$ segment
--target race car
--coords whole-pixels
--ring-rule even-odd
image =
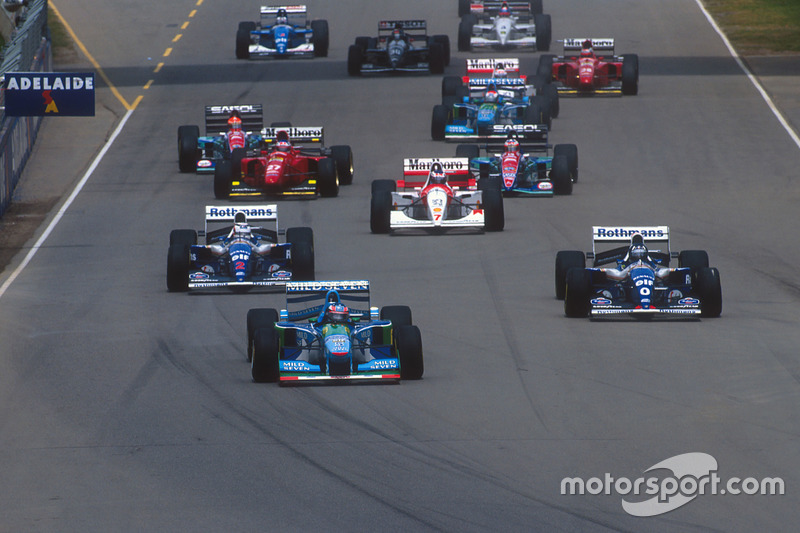
[[[260,131],[264,128],[262,104],[244,104],[242,105],[205,105],[205,135],[201,137],[198,125],[181,125],[178,129],[178,149],[179,171],[184,172],[213,173],[219,160],[232,160],[237,167],[248,150],[257,149],[261,143]]]
[[[709,265],[708,253],[703,250],[685,250],[678,253],[670,251],[668,226],[594,226],[592,252],[561,251],[556,255],[555,270],[556,297],[564,300],[565,315],[569,317],[617,317],[625,315],[641,318],[664,317],[719,317],[722,309],[722,296],[719,271]],[[670,260],[678,258],[678,268],[669,268]],[[664,245],[664,250],[648,249],[654,245]],[[592,259],[592,266],[586,269],[586,259]],[[612,245],[611,249],[599,250],[598,246],[606,247]]]
[[[260,22],[246,21],[240,22],[237,30],[235,51],[237,59],[247,59],[255,57],[273,57],[277,58],[296,57],[327,57],[329,45],[329,31],[327,19],[307,21],[307,8],[304,4],[292,6],[262,6],[260,10]]]
[[[420,229],[435,232],[456,228],[471,228],[488,231],[502,231],[504,227],[503,200],[498,180],[482,180],[480,189],[469,171],[469,160],[465,158],[406,158],[404,162],[403,179],[396,182],[392,180],[376,180],[372,182],[370,224],[372,233],[388,233],[400,230]]]
[[[578,155],[577,146],[573,144],[557,144],[553,149],[552,157],[549,153],[550,146],[545,136],[543,142],[522,144],[512,132],[504,142],[487,143],[483,146],[466,144],[456,146],[456,157],[468,157],[473,174],[477,174],[481,180],[488,179],[497,179],[500,183],[503,196],[541,196],[568,195],[572,193],[573,184],[578,178]],[[485,149],[486,155],[481,156],[481,148]]]
[[[364,73],[407,72],[426,72],[441,74],[450,61],[450,45],[449,36],[445,35],[428,36],[426,32],[426,20],[385,20],[379,22],[378,37],[356,37],[354,45],[349,46],[347,67],[349,76],[358,76]]]
[[[281,286],[292,280],[307,281],[314,279],[314,257],[313,230],[308,227],[293,227],[283,231],[279,230],[276,205],[250,205],[246,206],[206,206],[204,230],[199,231],[188,229],[171,230],[167,262],[167,287],[170,292],[185,292],[191,289],[205,289],[228,288],[237,290]],[[270,222],[273,228],[251,225],[255,222]],[[198,244],[198,236],[203,237],[206,244]],[[285,242],[279,242],[280,234],[285,234]]]
[[[324,132],[322,127],[296,127],[285,125],[262,129],[262,149],[255,155],[242,158],[240,173],[224,160],[216,167],[214,179],[214,194],[217,199],[268,195],[281,196],[332,197],[338,195],[340,185],[350,185],[353,178],[353,155],[349,145],[324,146]],[[298,143],[308,143],[312,146],[299,146]]]
[[[550,50],[551,36],[551,18],[549,14],[533,13],[512,9],[509,2],[501,2],[498,11],[477,8],[462,16],[458,29],[458,51],[469,51],[475,48],[493,48],[497,49],[526,48],[534,50],[545,51]]]
[[[424,367],[421,335],[418,327],[412,324],[411,309],[406,306],[386,306],[380,309],[370,305],[369,282],[365,280],[344,281],[292,282],[286,284],[286,308],[279,312],[269,308],[250,309],[247,315],[247,357],[251,364],[252,379],[256,382],[278,382],[283,385],[316,381],[417,380],[422,378]]]
[[[501,0],[458,0],[458,16],[461,17],[469,12],[483,14],[497,14],[504,3],[506,3],[513,13],[526,14],[541,14],[543,11],[543,4],[542,0],[511,0],[504,2]]]
[[[580,96],[601,95],[611,96],[634,95],[638,94],[639,68],[638,54],[614,55],[615,41],[610,38],[572,38],[563,40],[564,56],[541,55],[536,74],[551,78],[560,95]]]

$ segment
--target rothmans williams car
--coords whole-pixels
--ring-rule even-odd
[[[563,40],[564,56],[544,55],[540,57],[536,75],[550,77],[561,95],[585,96],[592,95],[618,96],[623,95],[634,95],[638,94],[639,63],[637,54],[627,54],[623,56],[614,55],[615,44],[614,39],[606,38],[573,38]]]
[[[504,2],[510,8],[513,13],[522,15],[539,14],[543,13],[543,4],[542,0],[509,0],[505,2],[501,0],[458,0],[458,16],[462,17],[470,12],[480,14],[496,15],[500,10]]]
[[[593,251],[585,254],[580,251],[559,251],[556,257],[555,274],[556,297],[564,300],[565,314],[569,317],[602,317],[626,315],[642,318],[661,317],[719,317],[722,309],[722,296],[719,272],[716,268],[710,268],[707,251],[700,250],[684,250],[679,253],[671,252],[669,246],[669,230],[668,226],[628,227],[593,226]],[[665,245],[665,250],[647,249],[653,243]],[[620,245],[610,249],[599,251],[598,245]],[[678,268],[669,268],[669,262],[678,258]],[[586,268],[586,259],[592,259],[592,267]]]
[[[369,282],[364,280],[350,281],[323,281],[307,283],[288,283],[286,287],[286,308],[278,312],[274,309],[251,309],[247,315],[247,356],[251,364],[252,379],[257,382],[278,382],[282,384],[295,384],[311,381],[358,380],[421,380],[424,371],[421,335],[417,326],[413,325],[410,308],[403,306],[370,307]]]
[[[261,143],[260,131],[264,128],[262,104],[245,104],[243,105],[210,105],[205,107],[205,135],[201,137],[198,125],[183,125],[178,127],[178,148],[179,168],[181,172],[213,173],[218,161],[223,160],[234,161],[234,166],[238,166],[247,151],[258,148]]]
[[[327,19],[307,21],[307,9],[305,5],[296,5],[292,6],[262,6],[260,10],[260,22],[246,21],[240,22],[236,36],[236,58],[241,59],[248,59],[252,57],[327,57],[329,45],[329,31]]]
[[[456,149],[456,157],[469,157],[471,171],[480,177],[478,184],[485,179],[495,179],[500,182],[502,192],[504,196],[542,196],[567,195],[572,193],[573,184],[578,178],[578,155],[577,146],[573,144],[557,144],[553,149],[552,156],[549,155],[550,146],[547,142],[546,132],[543,132],[543,142],[522,144],[512,132],[503,143],[495,142],[482,145],[458,145]],[[481,148],[485,149],[486,155],[481,156]]]
[[[510,2],[501,2],[498,11],[484,9],[479,6],[462,16],[458,30],[458,51],[468,51],[474,48],[493,48],[497,49],[526,48],[534,50],[545,51],[550,50],[551,36],[551,16],[546,14],[533,13],[512,9]]]
[[[314,279],[314,263],[313,230],[307,227],[294,227],[285,231],[286,242],[279,242],[277,205],[252,205],[239,207],[223,206],[205,206],[205,227],[201,232],[191,229],[180,229],[171,231],[167,265],[167,287],[170,292],[184,292],[191,289],[226,288],[246,290],[256,287],[284,286],[288,281],[308,281]],[[251,222],[274,222],[274,229],[251,225]],[[198,235],[204,238],[205,244],[198,244]]]
[[[465,158],[413,158],[404,160],[404,180],[374,180],[372,186],[370,224],[372,233],[387,233],[399,230],[420,229],[436,232],[454,228],[472,228],[488,231],[501,231],[504,227],[503,200],[498,180],[482,180],[480,189],[469,171],[469,160]]]
[[[338,195],[340,185],[352,184],[353,172],[353,155],[349,145],[324,146],[324,132],[322,127],[307,127],[275,126],[262,130],[262,147],[259,154],[242,158],[240,172],[223,161],[217,167],[214,179],[214,192],[217,199],[266,195],[285,196],[315,196],[332,197]],[[300,147],[296,142],[310,144]]]
[[[348,75],[358,76],[364,73],[406,72],[429,72],[435,74],[441,74],[450,61],[450,47],[449,36],[443,35],[427,36],[425,20],[388,20],[379,22],[378,37],[357,37],[354,44],[348,48]]]

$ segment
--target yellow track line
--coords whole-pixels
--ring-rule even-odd
[[[50,0],[49,5],[53,11],[77,45],[97,71],[98,75],[104,80],[115,96],[127,110],[133,110],[141,100],[141,94],[136,100],[133,105],[129,104],[110,80],[99,64],[80,40],[52,1]]]

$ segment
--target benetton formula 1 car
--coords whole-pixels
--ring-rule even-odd
[[[327,20],[307,20],[307,9],[305,5],[296,5],[292,6],[262,6],[260,10],[260,22],[246,21],[240,23],[237,31],[235,52],[238,59],[248,59],[254,57],[327,57],[329,45],[329,30]]]
[[[265,308],[251,309],[247,315],[247,357],[250,363],[253,381],[292,384],[315,381],[354,380],[420,380],[424,370],[421,335],[417,326],[413,325],[410,308],[403,306],[370,307],[369,282],[365,280],[349,281],[323,281],[303,283],[290,282],[286,286],[286,308],[278,312],[274,309]]]
[[[403,179],[396,182],[392,180],[376,180],[372,182],[370,225],[373,233],[388,233],[400,230],[420,229],[437,232],[447,229],[472,228],[489,231],[501,231],[504,227],[503,200],[498,180],[484,179],[480,189],[469,171],[469,160],[465,158],[409,158],[404,160]],[[444,180],[435,180],[431,178],[433,168],[440,168],[444,175]]]
[[[307,227],[294,227],[285,231],[286,242],[279,242],[277,205],[251,205],[247,206],[206,206],[204,230],[198,231],[191,229],[180,229],[171,231],[167,263],[167,287],[170,292],[183,292],[193,289],[227,288],[247,290],[256,287],[268,287],[283,286],[290,280],[301,281],[314,280],[314,261],[313,230]],[[251,222],[269,222],[274,224],[274,229],[251,225]],[[198,244],[198,235],[204,237],[205,245]]]
[[[545,51],[550,49],[552,31],[551,18],[549,14],[533,13],[512,9],[509,2],[501,2],[498,11],[486,10],[484,6],[479,6],[462,16],[458,29],[458,51],[468,51],[474,48],[494,48],[498,49],[527,48],[534,50]]]
[[[210,105],[205,107],[205,135],[201,137],[198,125],[183,125],[178,127],[178,150],[179,168],[181,172],[214,173],[217,161],[224,160],[232,160],[237,168],[247,151],[258,148],[261,143],[261,131],[264,127],[262,104],[243,104],[241,105]],[[241,120],[241,130],[230,131],[228,122],[235,113]]]
[[[555,272],[556,297],[564,300],[565,314],[569,317],[611,317],[627,315],[639,318],[666,317],[717,317],[722,313],[722,297],[719,270],[709,267],[708,252],[701,250],[684,250],[679,253],[669,251],[669,228],[665,226],[620,227],[616,226],[593,226],[593,252],[561,251],[556,255]],[[624,244],[600,252],[597,245],[615,245]],[[678,258],[678,268],[669,268],[669,262]],[[664,250],[648,249],[652,244],[665,246]],[[592,259],[592,266],[586,269],[586,259]],[[609,268],[603,265],[615,265]]]
[[[615,41],[609,38],[573,38],[563,40],[564,55],[556,57],[551,55],[541,55],[537,70],[537,75],[551,77],[560,95],[580,96],[597,95],[617,96],[622,95],[634,95],[638,93],[639,63],[637,54],[614,55]]]
[[[385,20],[379,22],[378,37],[357,37],[354,44],[348,48],[348,75],[357,76],[363,73],[407,72],[429,72],[435,74],[441,74],[450,61],[450,47],[449,36],[445,35],[428,36],[426,32],[426,20]]]
[[[257,155],[245,157],[241,160],[241,171],[237,173],[234,167],[223,162],[216,169],[214,180],[214,196],[219,199],[268,195],[279,196],[331,197],[338,195],[340,185],[350,185],[353,178],[353,155],[349,145],[324,146],[324,132],[322,127],[307,127],[275,126],[262,130],[262,148]],[[301,147],[294,143],[307,143]]]

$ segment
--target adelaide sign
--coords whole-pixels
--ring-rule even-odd
[[[4,88],[5,102],[5,115],[10,116],[95,116],[94,73],[54,73],[32,72],[6,72]]]

